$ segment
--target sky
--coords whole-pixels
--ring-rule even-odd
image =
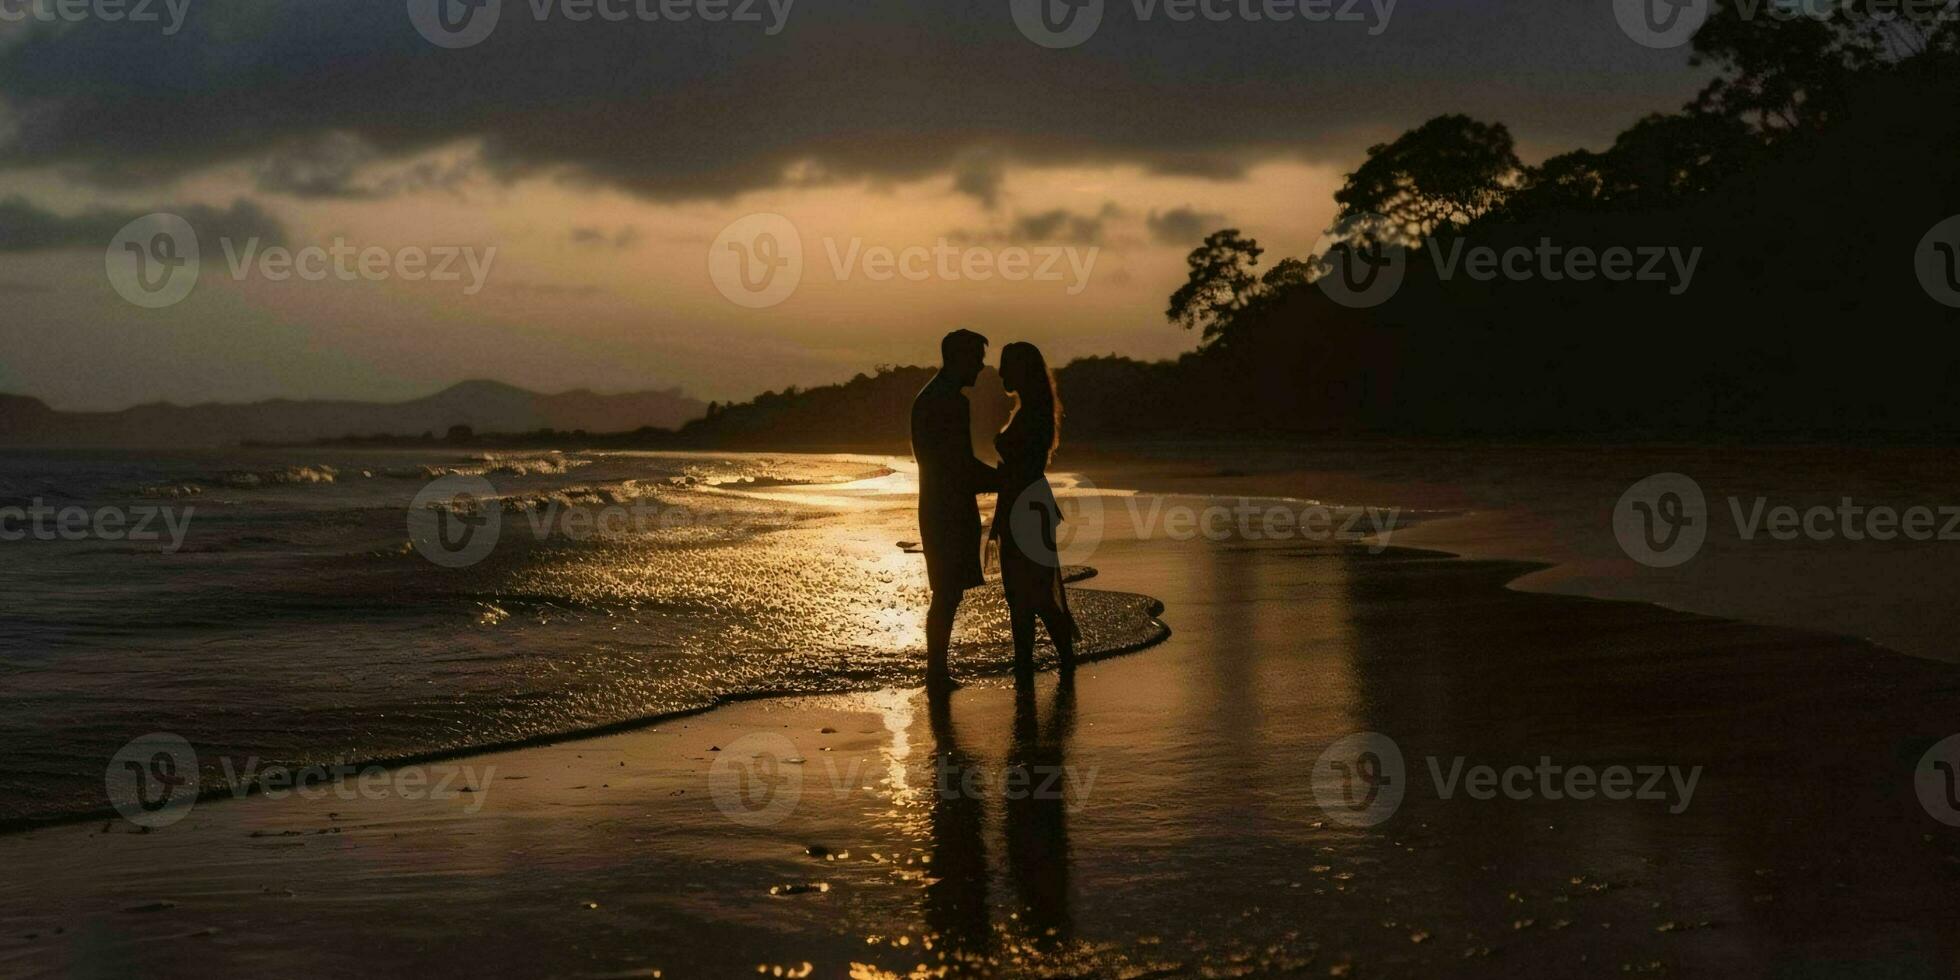
[[[1575,147],[1601,148],[1642,114],[1679,108],[1705,80],[1682,48],[1649,48],[1624,33],[1604,0],[534,0],[293,0],[0,0],[0,389],[71,410],[269,398],[411,399],[464,379],[491,378],[543,391],[681,388],[702,399],[744,399],[766,389],[837,382],[878,365],[932,362],[939,336],[956,326],[1041,345],[1055,364],[1090,354],[1175,357],[1197,339],[1163,319],[1188,253],[1210,231],[1233,226],[1267,246],[1266,262],[1307,254],[1334,214],[1333,192],[1373,145],[1449,111],[1509,125],[1527,162]]]

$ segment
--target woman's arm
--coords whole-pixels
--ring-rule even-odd
[[[959,399],[956,424],[959,430],[958,445],[965,447],[962,455],[965,461],[969,483],[976,493],[993,493],[998,491],[1000,478],[999,469],[982,461],[973,453],[972,444],[970,402],[963,396]]]

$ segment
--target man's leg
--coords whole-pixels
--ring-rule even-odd
[[[949,679],[948,658],[951,634],[962,593],[958,591],[934,591],[932,596],[927,616],[926,626],[928,655],[927,674],[929,679]]]
[[[1037,615],[1035,611],[1013,605],[1010,609],[1010,625],[1014,651],[1014,664],[1017,672],[1032,671],[1034,663],[1034,652],[1036,641],[1036,625]]]

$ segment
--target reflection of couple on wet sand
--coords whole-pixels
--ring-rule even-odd
[[[1013,949],[1049,952],[1065,948],[1072,939],[1068,811],[1062,787],[1067,764],[1066,747],[1075,725],[1074,687],[1066,671],[1056,686],[1046,722],[1041,722],[1031,675],[1024,670],[1017,681],[1012,736],[999,781],[1006,870],[1012,886],[1013,933],[1006,937]],[[943,960],[955,965],[982,965],[993,949],[994,936],[984,798],[975,788],[990,783],[974,756],[962,744],[952,718],[949,692],[940,690],[928,696],[934,767],[930,815],[932,859],[924,896],[924,919]]]
[[[927,619],[928,687],[943,689],[952,685],[947,659],[954,618],[965,590],[983,585],[981,527],[976,495],[997,495],[990,537],[998,543],[1002,587],[1009,607],[1017,671],[1032,668],[1036,621],[1044,625],[1066,671],[1072,668],[1077,629],[1067,604],[1056,541],[1061,515],[1045,471],[1059,439],[1060,405],[1052,375],[1039,349],[1028,343],[1010,343],[1002,350],[999,369],[1004,389],[1015,397],[1016,407],[1006,426],[994,438],[999,465],[984,464],[973,454],[969,402],[963,390],[975,383],[983,367],[989,341],[978,333],[959,329],[943,338],[941,368],[914,400],[910,436],[919,471],[920,538],[926,560],[932,598]]]

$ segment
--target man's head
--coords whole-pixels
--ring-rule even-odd
[[[942,372],[964,387],[974,384],[984,364],[986,352],[989,342],[982,334],[966,329],[959,329],[947,334],[941,342]]]

